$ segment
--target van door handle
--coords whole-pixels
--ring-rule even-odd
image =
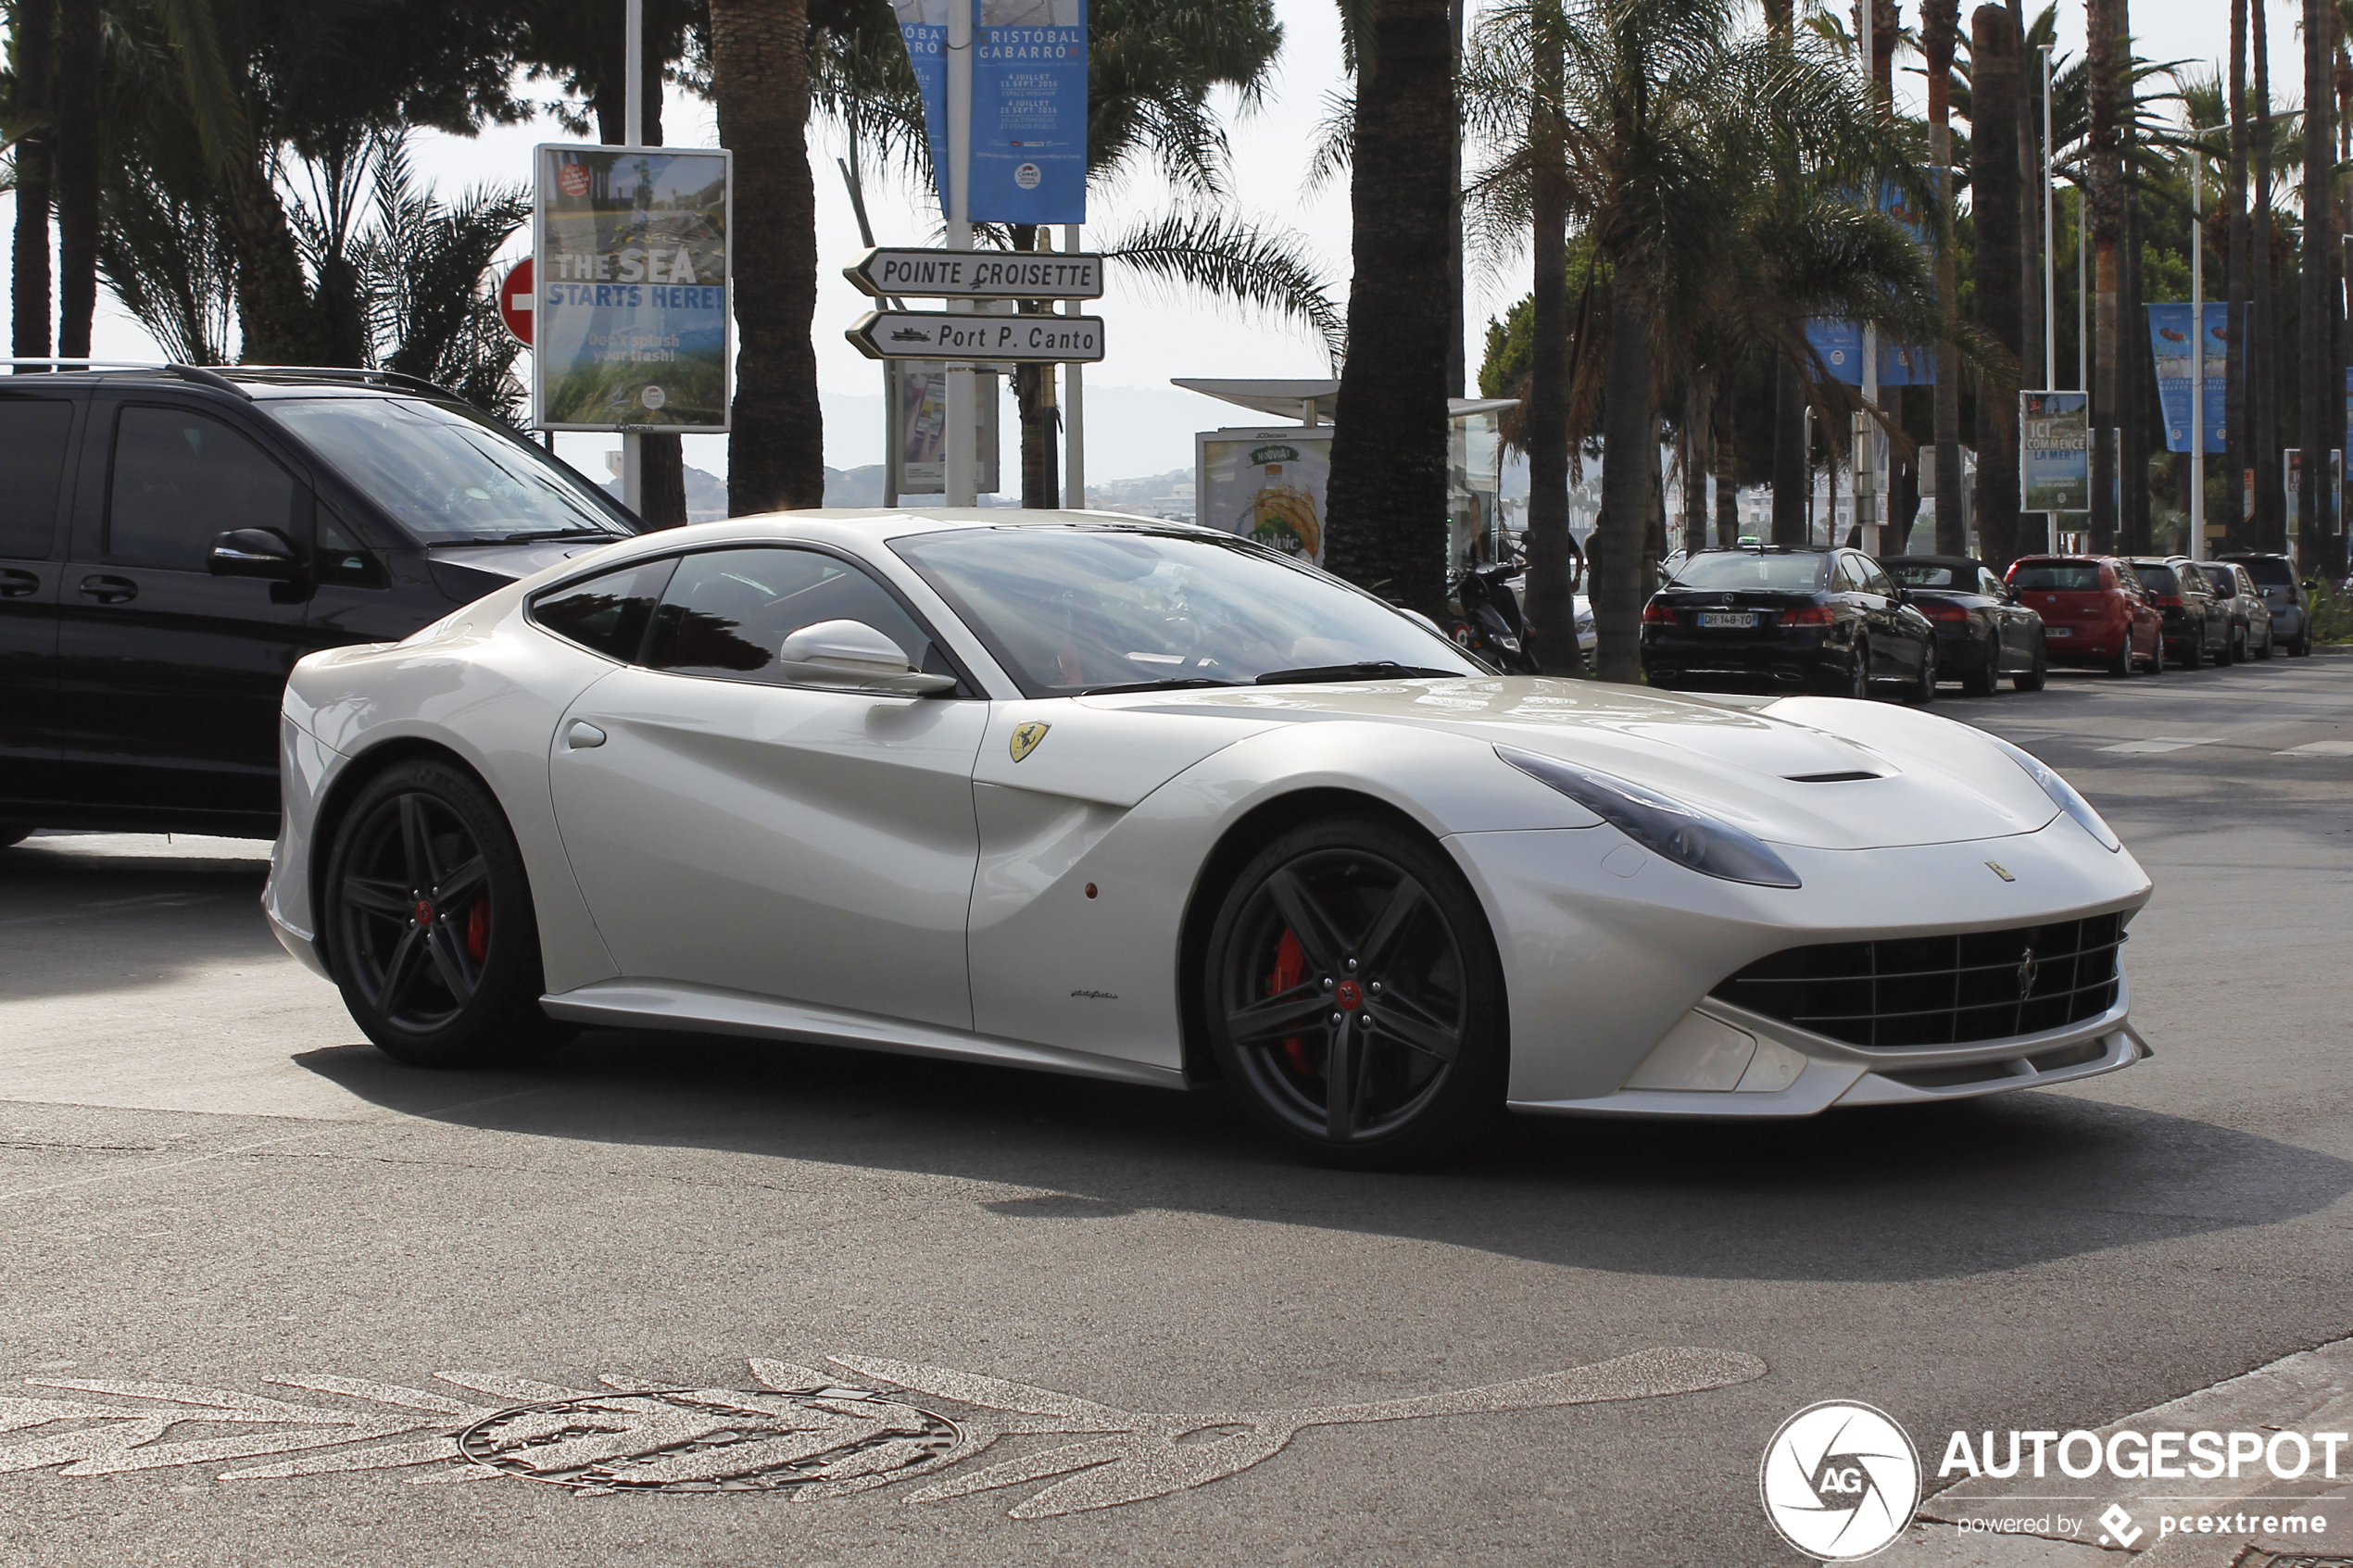
[[[116,604],[129,601],[137,597],[138,586],[132,580],[112,575],[94,574],[83,579],[77,589],[81,596],[102,604]]]
[[[609,738],[605,731],[584,721],[575,720],[566,728],[565,742],[568,749],[586,749],[603,746]]]
[[[37,591],[40,585],[39,579],[34,573],[16,569],[0,569],[0,597],[28,596]]]

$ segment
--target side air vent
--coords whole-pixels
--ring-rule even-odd
[[[1785,775],[1789,782],[1818,784],[1863,781],[1880,778],[1888,775],[1868,771],[1848,771],[1796,775]]]

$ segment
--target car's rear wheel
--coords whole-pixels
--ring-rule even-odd
[[[1503,978],[1491,935],[1475,895],[1441,850],[1403,829],[1370,818],[1343,818],[1290,830],[1253,855],[1226,891],[1211,931],[1200,986],[1212,1045],[1223,1073],[1254,1120],[1292,1150],[1327,1163],[1361,1169],[1428,1164],[1459,1151],[1501,1116],[1508,1052]]]
[[[2000,677],[1999,666],[2002,645],[1997,634],[1986,643],[1981,653],[1981,661],[1977,668],[1965,673],[1962,679],[1964,694],[1972,696],[1989,696],[1996,693]]]
[[[2134,673],[2137,662],[2133,654],[2131,633],[2129,628],[2120,639],[2118,651],[2106,667],[2108,675],[2117,677],[2129,677]]]
[[[2046,649],[2038,646],[2030,671],[2012,676],[2014,690],[2021,692],[2032,692],[2044,689],[2047,682],[2048,666]]]
[[[2219,667],[2227,667],[2234,663],[2237,642],[2235,628],[2227,629],[2223,646],[2215,653],[2214,662]]]
[[[1857,700],[1867,700],[1871,696],[1870,651],[1869,642],[1857,639],[1853,651],[1853,669],[1846,695]]]
[[[2204,634],[2202,629],[2197,634],[2185,640],[2182,646],[2182,652],[2178,662],[2184,670],[2195,671],[2202,669],[2205,661]]]
[[[1908,700],[1916,705],[1925,705],[1934,702],[1937,678],[1935,646],[1931,644],[1922,649],[1919,674],[1907,695]]]
[[[2270,661],[2275,653],[2274,639],[2268,628],[2266,635],[2259,650],[2253,655],[2258,661]]]
[[[324,891],[331,965],[354,1020],[379,1047],[405,1063],[436,1067],[486,1067],[524,1060],[556,1043],[564,1032],[541,1010],[542,969],[528,879],[521,853],[493,797],[471,776],[446,762],[421,760],[396,764],[363,787],[336,833]]]

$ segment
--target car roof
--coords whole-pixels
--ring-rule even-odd
[[[1879,558],[1884,565],[1902,562],[1949,566],[1977,570],[1983,568],[1983,563],[1976,558],[1968,557],[1927,554],[1907,554]]]
[[[420,396],[457,403],[464,401],[457,394],[420,378],[395,371],[346,367],[208,366],[149,364],[98,364],[80,369],[56,369],[42,373],[47,383],[77,387],[103,385],[168,385],[230,395],[250,402],[293,396],[343,395],[367,397]]]
[[[1751,546],[1707,546],[1691,555],[1731,554],[1746,556],[1812,553],[1820,554],[1843,546],[1812,544],[1762,544]]]

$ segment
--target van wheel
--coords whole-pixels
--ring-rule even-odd
[[[538,1006],[544,987],[535,921],[522,857],[493,797],[471,776],[446,762],[421,760],[395,765],[365,786],[336,832],[326,881],[324,920],[331,966],[354,1020],[378,1047],[403,1062],[429,1067],[491,1067],[527,1060],[557,1043],[566,1034]]]

